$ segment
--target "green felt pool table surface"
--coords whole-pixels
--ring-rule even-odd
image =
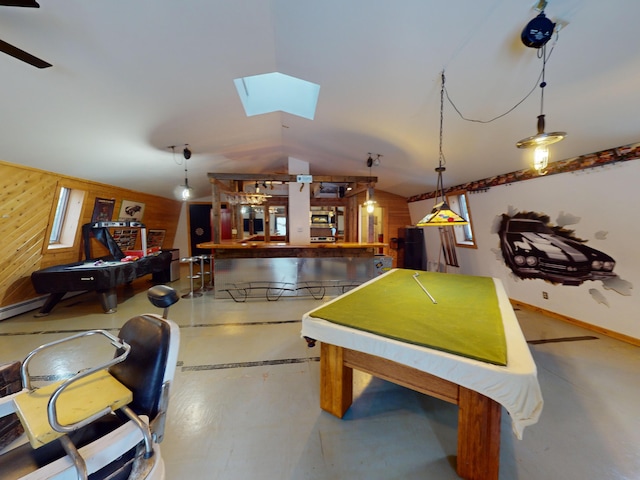
[[[364,287],[357,289],[314,311],[313,316],[346,326],[398,340],[439,350],[498,365],[507,365],[507,350],[503,324],[493,278],[401,269],[396,269]]]

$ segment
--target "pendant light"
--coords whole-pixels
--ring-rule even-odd
[[[372,157],[373,153],[368,153],[369,156],[366,162],[366,164],[369,169],[369,185],[366,192],[366,200],[363,205],[369,215],[373,214],[375,210],[375,206],[377,202],[374,199],[374,188],[371,184],[372,175],[371,170],[372,166],[378,166],[380,163],[381,154],[374,154],[377,155],[375,161]]]
[[[537,134],[523,139],[516,143],[517,148],[534,148],[534,167],[540,175],[547,174],[546,169],[548,165],[549,155],[549,151],[548,146],[562,140],[567,136],[566,132],[557,132],[545,133],[545,116],[543,112],[544,102],[544,89],[547,85],[545,79],[545,71],[546,63],[548,58],[546,54],[546,44],[551,36],[556,25],[546,18],[543,10],[539,15],[530,22],[525,28],[522,33],[522,41],[528,47],[541,49],[541,57],[543,62],[541,84],[540,82],[541,95],[540,114],[537,118]]]
[[[446,201],[443,185],[443,172],[446,170],[444,166],[446,162],[443,152],[443,121],[444,99],[444,91],[445,77],[443,70],[441,76],[440,109],[439,151],[439,156],[438,167],[434,170],[438,173],[436,186],[435,205],[431,211],[415,225],[420,227],[427,226],[444,226],[467,225],[468,221],[452,210]]]
[[[185,178],[185,184],[177,186],[174,190],[174,194],[179,200],[183,201],[187,201],[192,198],[193,198],[194,194],[193,188],[189,186],[188,181],[187,161],[191,158],[192,153],[188,147],[186,143],[183,150]],[[175,160],[175,146],[170,146],[174,155],[174,162]]]

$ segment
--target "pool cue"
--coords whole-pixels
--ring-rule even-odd
[[[418,278],[419,273],[416,272],[413,276],[414,279],[431,300],[434,303],[432,304],[437,304],[436,300],[434,298],[422,284],[418,279],[417,276]]]

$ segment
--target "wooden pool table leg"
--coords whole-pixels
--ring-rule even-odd
[[[344,349],[329,344],[321,343],[320,368],[320,405],[322,409],[340,418],[342,418],[352,403],[353,399],[353,372],[352,368],[345,366],[343,360]]]
[[[497,480],[499,475],[500,433],[501,405],[489,398],[479,393],[460,386],[459,393],[457,471],[458,475],[467,480]]]

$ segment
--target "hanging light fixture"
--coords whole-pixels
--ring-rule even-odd
[[[373,197],[373,191],[374,191],[373,187],[368,187],[367,189],[366,196],[367,198],[363,206],[365,206],[367,213],[371,214],[374,213],[375,207],[376,202]]]
[[[184,145],[183,153],[184,161],[185,181],[184,185],[180,185],[175,188],[174,193],[179,200],[186,201],[193,197],[194,192],[192,187],[189,186],[188,181],[187,160],[191,158],[192,153],[187,144]],[[175,160],[175,146],[170,146],[174,155],[174,162]]]
[[[374,199],[374,188],[371,184],[372,175],[371,174],[371,169],[374,165],[378,166],[380,163],[381,154],[374,154],[377,155],[375,160],[372,158],[373,153],[368,153],[369,156],[366,162],[366,164],[369,169],[369,185],[366,192],[366,200],[363,205],[366,209],[367,213],[372,214],[374,213],[376,201]]]
[[[537,118],[537,134],[523,139],[516,143],[517,148],[534,148],[534,167],[540,175],[546,174],[549,158],[549,151],[548,146],[562,140],[567,136],[566,132],[557,132],[545,133],[545,116],[543,112],[544,102],[544,89],[547,85],[545,79],[545,71],[546,63],[548,58],[546,54],[546,44],[550,39],[555,27],[554,23],[547,19],[543,9],[540,14],[529,22],[523,31],[521,37],[523,42],[527,47],[541,49],[541,56],[543,64],[542,71],[542,76],[540,85],[541,93],[540,114]],[[540,8],[546,7],[546,2],[540,2]]]
[[[445,78],[444,71],[442,71],[441,78],[440,107],[439,153],[438,167],[434,170],[438,173],[436,187],[435,204],[432,210],[415,225],[420,226],[442,226],[467,225],[468,221],[451,209],[447,202],[444,194],[443,179],[442,173],[446,170],[444,166],[446,162],[443,152],[443,120],[444,98],[444,90]]]

